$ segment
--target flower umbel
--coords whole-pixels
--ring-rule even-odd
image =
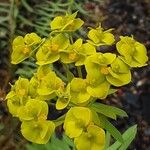
[[[64,50],[68,47],[69,43],[69,39],[63,34],[59,34],[55,36],[50,38],[51,39],[47,39],[43,45],[39,48],[36,54],[37,62],[38,65],[44,65],[53,63],[59,60],[60,56],[60,51]]]
[[[83,40],[81,39],[79,39],[75,41],[76,42],[71,45],[69,45],[69,47],[65,50],[61,51],[61,61],[64,63],[75,63],[75,66],[79,66],[84,65],[84,63],[87,57],[91,55],[96,53],[96,50],[94,46],[88,43],[84,43],[83,45]]]
[[[115,39],[114,40],[114,35],[111,33],[112,29],[111,29],[104,31],[104,29],[100,26],[95,29],[91,28],[88,34],[88,38],[91,39],[87,41],[92,44],[97,46],[106,45],[112,45],[114,43]]]
[[[80,136],[84,130],[84,128],[86,128],[91,121],[92,117],[91,119],[91,113],[90,109],[83,107],[73,107],[67,112],[64,123],[64,127],[66,135],[67,135],[71,138],[74,138]],[[83,114],[85,115],[80,115]]]
[[[78,150],[102,150],[104,149],[105,141],[105,131],[101,128],[95,125],[90,125],[87,127],[87,131],[82,133],[79,137],[75,138],[75,142],[74,140],[76,146]]]
[[[133,39],[133,37],[124,36],[126,37],[120,36],[120,40],[116,45],[117,49],[120,54],[123,61],[131,67],[141,67],[146,65],[146,63],[148,60],[147,52],[145,46],[142,44]]]
[[[16,81],[15,85],[12,86],[11,90],[7,95],[6,97],[7,101],[7,105],[10,113],[14,116],[18,117],[18,113],[26,103],[28,100],[28,95],[29,81],[28,79],[22,78],[21,77]]]
[[[34,51],[38,45],[39,43],[40,45],[41,39],[36,33],[31,33],[26,35],[24,36],[26,37],[19,36],[14,39],[12,47],[13,50],[11,56],[11,63],[13,64],[17,64],[21,62],[31,56]]]
[[[91,97],[89,93],[87,91],[87,83],[86,79],[79,78],[75,78],[71,81],[70,86],[70,90],[71,100],[69,100],[75,104],[80,105],[85,105],[90,101],[90,97]]]
[[[84,22],[80,18],[76,18],[77,12],[71,14],[67,13],[63,16],[58,16],[53,19],[50,24],[51,30],[48,37],[42,39],[35,33],[28,34],[23,37],[19,36],[14,39],[11,59],[13,64],[18,64],[30,57],[35,61],[37,68],[32,77],[28,79],[27,78],[19,77],[11,88],[10,92],[6,95],[8,110],[14,117],[18,117],[21,122],[21,133],[28,141],[39,144],[46,144],[49,140],[55,131],[55,127],[59,126],[63,126],[64,132],[67,136],[73,140],[77,150],[104,150],[104,147],[109,146],[104,143],[109,143],[108,138],[105,139],[105,133],[109,133],[119,144],[121,148],[126,142],[125,136],[122,136],[120,132],[109,122],[109,118],[116,120],[118,116],[123,117],[127,117],[127,113],[118,108],[106,105],[101,103],[101,100],[106,100],[108,95],[116,92],[118,88],[127,84],[132,80],[131,73],[133,67],[141,67],[146,65],[148,58],[146,49],[144,45],[136,41],[133,37],[121,36],[119,41],[115,43],[115,37],[112,33],[112,29],[105,30],[100,26],[96,28],[90,28],[90,31],[87,33],[88,41],[80,36],[76,39],[77,36],[73,36],[75,31],[81,28]],[[106,48],[113,45],[116,45],[117,51],[105,52],[101,52],[101,46],[107,46]],[[129,140],[134,138],[136,131],[135,126],[132,131],[133,135],[129,134],[132,137],[127,139]],[[52,120],[50,119],[53,115],[59,117]],[[53,109],[57,109],[54,112]],[[52,113],[57,113],[56,115]]]
[[[79,18],[76,18],[77,14],[77,12],[76,12],[72,14],[65,13],[67,14],[64,16],[58,16],[54,18],[50,24],[50,26],[52,30],[65,31],[70,32],[70,31],[72,32],[78,29],[82,26],[84,22]]]

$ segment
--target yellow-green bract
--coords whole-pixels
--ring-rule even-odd
[[[64,31],[71,32],[76,30],[80,28],[83,24],[84,23],[83,20],[79,19],[81,18],[76,18],[77,14],[77,12],[76,12],[72,14],[65,13],[67,14],[64,16],[58,16],[54,18],[50,24],[51,29],[53,30]]]
[[[133,37],[124,36],[126,37],[120,36],[120,40],[116,45],[117,49],[121,56],[122,60],[126,63],[131,67],[140,67],[145,66],[147,61],[148,61],[147,51],[144,45],[140,43],[133,39]]]
[[[34,51],[39,43],[41,42],[41,38],[35,33],[29,33],[31,34],[26,34],[25,37],[19,36],[14,39],[12,47],[13,51],[12,52],[11,59],[11,63],[13,64],[17,64],[21,62],[31,56],[31,55]]]

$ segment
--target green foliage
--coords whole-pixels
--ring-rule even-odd
[[[118,108],[111,106],[110,106],[100,103],[96,102],[98,103],[94,103],[90,106],[91,108],[92,109],[98,113],[102,114],[112,119],[115,119],[116,121],[117,117],[117,116],[126,117],[128,116],[126,112]]]
[[[112,125],[114,124],[111,124],[105,116],[101,115],[99,117],[100,122],[100,126],[108,131],[114,138],[122,143],[124,142],[121,134],[117,129],[117,128]]]
[[[22,61],[22,67],[20,67],[16,70],[15,74],[22,77],[27,78],[31,78],[36,71],[37,70],[37,66],[34,62],[34,59],[33,58],[29,58],[29,59],[24,61],[23,63]]]
[[[117,141],[109,147],[108,146],[107,150],[126,150],[131,143],[135,137],[137,132],[137,125],[135,125],[131,127],[124,132],[122,136],[124,141],[125,142],[121,143],[118,141]]]

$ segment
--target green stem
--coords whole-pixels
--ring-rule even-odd
[[[74,77],[73,73],[69,70],[69,66],[66,64],[62,64],[66,72],[67,77],[67,81],[70,82]]]
[[[56,127],[59,126],[64,123],[65,118],[66,114],[65,114],[53,121],[55,123]]]
[[[71,44],[73,44],[73,39],[71,34],[70,32],[70,36],[69,34]]]
[[[81,78],[83,78],[81,67],[82,66],[77,66],[78,77],[79,76]]]
[[[69,34],[71,30],[69,31],[70,30],[64,31],[66,30],[62,31],[64,30],[60,31],[54,30],[55,31],[51,31],[51,34],[50,32],[49,37],[53,36],[53,35],[61,33],[65,33]]]
[[[35,53],[37,49],[38,51],[38,49],[46,40],[44,37],[41,41],[41,43],[34,49],[33,50],[30,55],[31,56],[33,56]],[[29,46],[33,46],[31,45],[33,44],[29,45]]]
[[[74,0],[69,0],[68,13],[70,13],[71,15],[72,11],[72,7],[74,3]]]
[[[68,65],[66,64],[62,64],[64,69],[65,69],[66,72],[70,71]]]
[[[91,97],[90,100],[90,104],[89,102],[88,107],[92,107],[91,106],[97,99],[98,98]]]
[[[9,21],[10,35],[9,34],[10,38],[10,42],[12,42],[12,40],[13,40],[16,27],[16,17],[14,13],[15,11],[15,9],[17,9],[15,5],[15,1],[14,0],[10,0],[10,8],[9,17]]]

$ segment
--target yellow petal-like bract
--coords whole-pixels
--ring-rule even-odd
[[[93,125],[89,125],[86,132],[83,132],[79,137],[75,138],[75,141],[74,142],[77,148],[77,150],[104,150],[105,140],[105,131],[101,128],[97,126]]]
[[[76,18],[77,12],[76,12],[72,14],[67,14],[64,16],[58,16],[54,18],[50,24],[50,26],[52,30],[67,31],[71,31],[71,32],[76,30],[80,28],[83,24],[84,23],[80,18]]]
[[[91,29],[90,30],[88,34],[88,38],[91,39],[87,41],[92,44],[97,46],[106,45],[112,45],[114,43],[115,39],[113,34],[111,33],[112,29],[111,29],[104,31],[104,30],[100,25],[98,28],[94,29],[93,28]]]
[[[43,120],[45,121],[29,121],[29,122],[27,121],[22,123],[21,128],[22,135],[28,140],[35,143],[40,144],[46,144],[49,140],[52,134],[54,133],[55,127],[54,123],[51,121]]]
[[[70,93],[70,84],[68,84],[67,87],[63,88],[65,87],[60,87],[62,88],[58,89],[56,93],[58,97],[56,104],[56,109],[58,110],[65,109],[63,108],[67,107],[68,103],[69,104],[71,96]]]
[[[41,38],[35,33],[29,33],[31,34],[27,34],[24,38],[21,36],[16,37],[13,42],[12,48],[13,50],[11,56],[11,63],[13,64],[17,64],[28,58],[30,55],[31,57],[31,55],[36,48],[38,43],[39,44],[41,42]]]
[[[67,112],[66,117],[64,123],[64,127],[66,135],[70,137],[70,138],[74,138],[80,136],[84,130],[84,128],[86,128],[91,121],[91,113],[90,109],[83,107],[73,107]],[[81,115],[82,114],[84,115]]]
[[[60,52],[61,50],[65,50],[68,47],[69,43],[69,39],[63,34],[59,34],[55,36],[50,38],[51,39],[46,40],[44,44],[39,48],[36,54],[37,64],[40,65],[50,64],[55,62],[59,60],[60,56]]]
[[[30,99],[26,104],[18,113],[20,120],[24,121],[39,120],[45,120],[47,119],[48,111],[48,106],[46,102],[44,101],[42,101],[34,99]]]
[[[79,39],[75,41],[76,42],[71,45],[69,45],[69,47],[65,50],[61,51],[60,56],[62,62],[65,63],[75,63],[76,66],[79,66],[84,65],[85,59],[86,61],[87,56],[89,56],[96,53],[96,50],[94,46],[88,43],[84,43],[83,45],[83,40],[81,39]]]
[[[145,66],[147,61],[148,61],[147,51],[144,45],[140,43],[133,39],[133,37],[124,36],[126,37],[121,36],[120,39],[120,40],[116,45],[117,49],[121,56],[121,57],[125,63],[126,63],[131,67],[140,67]]]
[[[90,99],[91,96],[90,95],[87,91],[87,81],[84,79],[79,78],[75,78],[71,81],[70,85],[71,91],[70,89],[71,98],[71,102],[72,102],[78,105],[87,104]]]
[[[28,100],[28,94],[29,84],[29,80],[24,78],[19,78],[16,82],[14,86],[12,86],[11,91],[7,94],[6,98],[7,100],[7,104],[9,111],[12,115],[17,117],[18,116],[18,112],[22,109],[23,105],[24,107],[25,105]]]

